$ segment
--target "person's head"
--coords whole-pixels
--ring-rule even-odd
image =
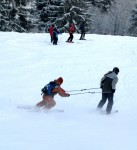
[[[119,72],[119,68],[118,67],[114,67],[113,69],[113,73],[114,71],[117,75]]]
[[[51,26],[54,27],[54,25]]]
[[[63,79],[64,78],[60,77],[55,81],[60,85],[63,83]]]

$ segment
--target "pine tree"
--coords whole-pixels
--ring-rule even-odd
[[[131,11],[131,19],[130,20],[131,24],[129,30],[130,35],[135,36],[137,36],[137,3],[135,6],[135,9]]]
[[[87,0],[90,1],[93,6],[97,7],[103,12],[109,12],[109,9],[114,2],[116,0]]]
[[[68,27],[70,23],[74,23],[76,28],[77,29],[78,29],[80,24],[82,23],[80,22],[87,21],[88,19],[88,13],[86,11],[86,0],[65,0],[63,1],[62,2],[63,11],[62,15],[55,20],[55,24],[59,27],[61,31],[67,31]]]
[[[31,15],[32,9],[34,9],[34,7],[28,7],[29,1],[19,0],[7,0],[6,2],[3,0],[0,4],[0,30],[3,31],[10,31],[25,32],[29,32],[32,27],[33,23],[32,24],[32,19],[33,17]]]

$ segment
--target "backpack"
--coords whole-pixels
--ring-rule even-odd
[[[75,29],[75,27],[74,26],[70,26],[69,29],[69,33],[74,33]]]
[[[43,87],[41,91],[43,91],[41,92],[47,95],[54,96],[54,93],[52,93],[52,89],[58,86],[58,84],[56,82],[52,81],[50,83],[44,86],[44,89]]]

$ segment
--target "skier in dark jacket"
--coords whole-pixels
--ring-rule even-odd
[[[83,22],[80,26],[80,28],[79,28],[81,32],[80,40],[86,40],[84,39],[85,35],[85,23],[87,22]]]
[[[53,36],[52,34],[53,40],[53,45],[57,45],[58,40],[58,36],[59,32],[56,27],[55,27],[53,31]]]
[[[118,77],[117,76],[119,72],[119,70],[116,66],[114,69],[113,67],[113,71],[110,71],[104,75],[105,76],[101,79],[100,86],[102,90],[102,99],[99,103],[97,107],[99,109],[101,109],[106,102],[107,98],[108,100],[108,105],[107,103],[106,113],[109,114],[110,114],[112,109],[113,103],[113,99],[116,88],[116,85],[118,81]]]

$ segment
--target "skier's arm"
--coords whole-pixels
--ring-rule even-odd
[[[116,85],[118,81],[118,78],[114,78],[112,82],[112,90],[115,90],[116,89]]]
[[[66,94],[65,90],[60,87],[56,87],[58,88],[55,88],[51,91],[54,93],[58,93],[60,96],[65,97],[69,97],[71,95],[67,93]]]

